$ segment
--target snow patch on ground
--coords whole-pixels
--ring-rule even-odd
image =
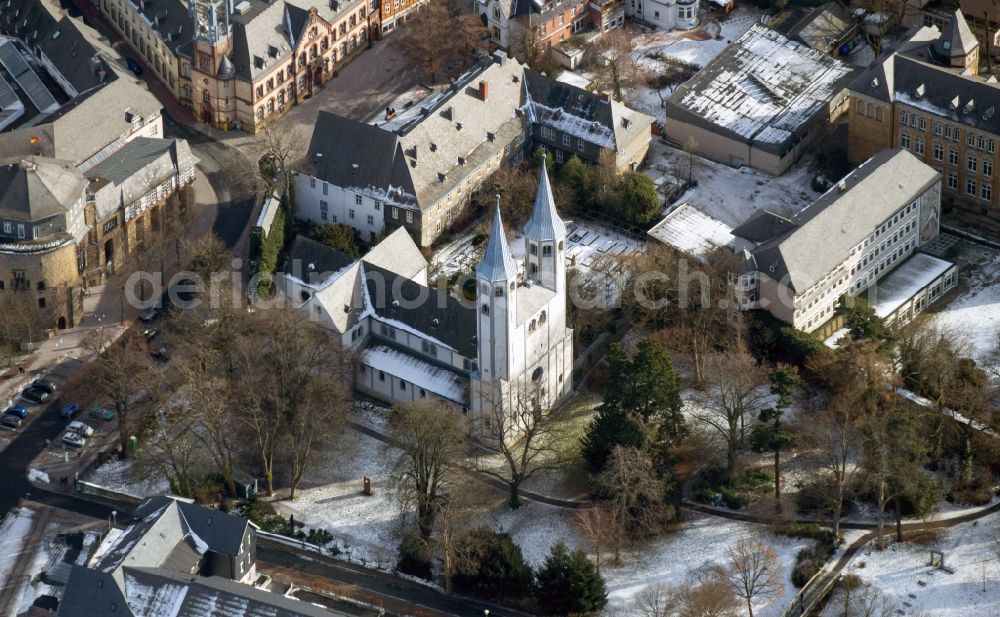
[[[1000,329],[1000,251],[963,242],[958,257],[970,265],[960,273],[960,293],[947,304],[930,307],[935,314],[935,323],[940,327],[960,335],[968,345],[970,354],[980,364],[997,345]]]
[[[771,176],[746,167],[736,168],[695,156],[692,175],[697,184],[678,197],[675,204],[687,203],[727,225],[736,227],[758,210],[766,209],[784,216],[792,216],[820,196],[810,188],[810,175],[805,161],[801,161],[782,176]],[[678,183],[676,176],[687,174],[689,154],[655,139],[651,144],[644,173],[662,190]]]
[[[938,540],[925,545],[905,544],[892,544],[884,551],[878,552],[871,543],[859,552],[845,570],[844,574],[853,574],[877,588],[889,602],[892,609],[902,610],[902,615],[911,615],[923,611],[936,617],[991,617],[1000,614],[1000,562],[997,558],[997,538],[1000,533],[1000,516],[994,514],[975,523],[962,524],[948,530]],[[953,570],[954,575],[929,566],[931,548],[945,552],[945,565]],[[833,617],[840,614],[834,607],[838,602],[832,602],[824,617]]]
[[[83,479],[95,485],[138,498],[143,498],[170,493],[170,482],[155,470],[139,466],[134,459],[122,460],[112,458],[89,472]]]
[[[50,483],[50,479],[47,473],[33,468],[28,471],[28,479],[31,481],[46,483],[46,484]]]

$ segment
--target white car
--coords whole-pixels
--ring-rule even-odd
[[[93,435],[94,429],[83,422],[79,421],[73,421],[67,426],[67,430],[83,437],[89,437]]]
[[[86,439],[82,436],[77,433],[73,432],[67,431],[62,438],[62,442],[68,446],[75,447],[82,447],[86,444]]]

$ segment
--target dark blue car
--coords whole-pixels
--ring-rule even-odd
[[[79,411],[80,408],[78,404],[74,403],[68,403],[63,406],[60,412],[60,417],[68,419],[73,418]]]
[[[24,419],[29,415],[29,411],[23,406],[19,405],[16,405],[9,408],[4,411],[4,415],[10,415],[15,416],[19,418]]]

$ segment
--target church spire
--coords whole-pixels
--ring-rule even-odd
[[[477,265],[475,269],[478,277],[492,282],[515,280],[517,270],[506,239],[500,212],[500,198],[497,194],[497,201],[492,228],[483,257]]]
[[[532,213],[524,230],[526,238],[539,242],[550,242],[564,237],[566,233],[565,226],[557,212],[547,172],[545,156],[543,154],[539,183]]]

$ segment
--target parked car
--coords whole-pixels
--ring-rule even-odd
[[[79,405],[75,403],[66,403],[62,408],[60,412],[60,417],[67,419],[73,418],[79,411]]]
[[[92,418],[99,419],[105,421],[111,421],[114,417],[114,411],[112,410],[102,408],[98,406],[92,406],[89,410],[89,416]]]
[[[144,322],[151,322],[158,316],[159,312],[159,307],[152,306],[143,310],[139,315],[139,319]]]
[[[143,72],[141,65],[135,59],[131,58],[126,58],[126,62],[128,69],[132,72],[137,76],[141,76]]]
[[[31,382],[31,387],[35,387],[43,390],[51,394],[58,388],[52,381],[45,379],[38,379]]]
[[[41,404],[48,400],[50,393],[38,387],[32,386],[23,391],[21,397],[28,401],[37,404]]]
[[[62,438],[62,442],[67,445],[73,447],[83,447],[86,442],[86,438],[72,431],[67,431]]]
[[[19,405],[14,406],[10,407],[4,411],[4,416],[8,415],[15,416],[21,419],[25,419],[30,413],[28,409],[23,406]]]
[[[94,429],[83,422],[76,420],[70,423],[67,427],[68,431],[74,432],[84,437],[89,437],[93,435]]]
[[[21,425],[23,421],[20,417],[13,415],[5,415],[0,421],[0,427],[11,430],[15,430]]]

